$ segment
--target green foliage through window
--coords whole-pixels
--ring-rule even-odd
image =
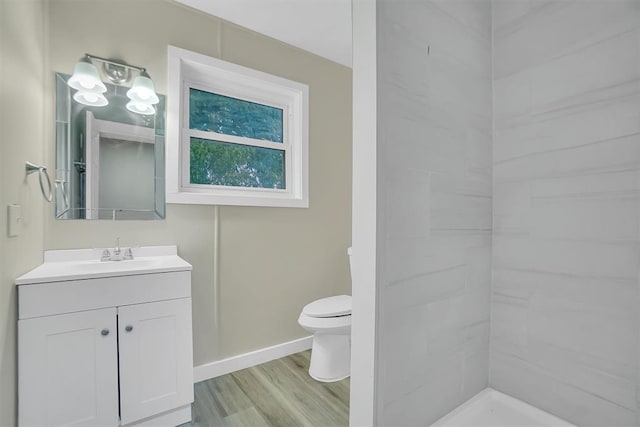
[[[275,142],[283,142],[283,110],[278,108],[242,100],[196,89],[190,87],[189,98],[189,129],[214,132],[227,135],[231,135]]]
[[[278,189],[285,189],[285,151],[251,146],[191,137],[190,142],[190,183],[195,184],[216,185],[242,187],[252,187]]]

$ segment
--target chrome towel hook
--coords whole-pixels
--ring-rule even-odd
[[[39,178],[39,182],[42,194],[45,199],[49,202],[51,202],[53,198],[52,185],[46,167],[26,161],[26,174],[29,175],[35,172],[38,172]],[[46,178],[48,191],[45,191],[45,188],[43,176]]]

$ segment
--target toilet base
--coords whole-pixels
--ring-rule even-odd
[[[315,333],[313,339],[311,357],[309,372],[310,376],[318,381],[325,382],[335,382],[346,378],[350,376],[350,336],[347,334],[329,334]]]

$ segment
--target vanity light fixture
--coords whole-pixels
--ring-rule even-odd
[[[126,108],[131,111],[147,115],[155,114],[155,108],[152,106],[159,102],[159,99],[155,91],[154,85],[148,74],[143,70],[138,77],[135,78],[132,87],[127,91],[127,95],[131,101],[127,104]]]
[[[150,104],[132,101],[131,101],[126,104],[126,108],[130,111],[140,114],[145,115],[152,115],[156,113],[155,108]]]
[[[71,87],[80,91],[87,91],[103,93],[107,90],[103,82],[100,80],[98,71],[88,58],[84,58],[75,65],[73,75],[69,78],[68,85]]]
[[[85,57],[75,65],[73,74],[68,81],[68,85],[77,91],[72,98],[78,102],[86,105],[97,106],[103,106],[109,104],[106,98],[103,94],[107,89],[103,82],[100,80],[98,71],[88,58]]]
[[[133,101],[151,104],[156,104],[160,101],[155,91],[153,82],[145,71],[143,71],[140,76],[136,77],[131,88],[127,93],[127,96]]]
[[[108,101],[105,96],[101,93],[97,92],[81,91],[79,90],[74,94],[73,99],[78,102],[85,105],[94,106],[99,107],[108,105]]]
[[[127,95],[131,101],[125,107],[131,112],[146,115],[153,115],[156,111],[153,106],[159,102],[159,98],[156,93],[153,82],[144,68],[130,65],[120,62],[103,58],[94,55],[86,54],[76,65],[73,73],[67,84],[78,91],[73,96],[74,100],[82,104],[92,106],[103,106],[108,105],[108,100],[103,94],[107,89],[101,79],[97,68],[93,65],[93,61],[98,61],[103,64],[102,71],[112,83],[121,86],[126,85],[131,81],[132,71],[138,72],[138,76],[133,81],[131,88],[127,91]]]

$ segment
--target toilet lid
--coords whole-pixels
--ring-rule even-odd
[[[350,295],[338,295],[317,300],[306,305],[303,309],[303,313],[308,316],[320,318],[325,317],[335,317],[339,316],[350,315],[352,310],[352,300]]]

